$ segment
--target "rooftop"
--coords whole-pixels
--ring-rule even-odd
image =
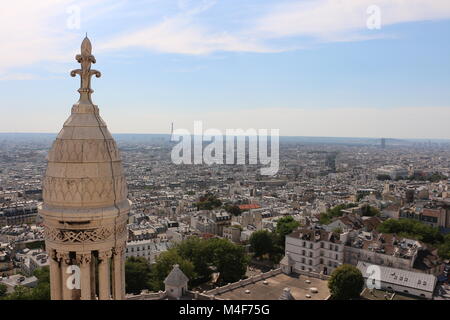
[[[296,300],[325,300],[330,294],[327,284],[327,281],[301,275],[288,275],[281,273],[269,278],[234,289],[221,294],[217,294],[216,297],[221,299],[240,300],[278,300],[286,288],[290,288],[290,293],[294,298]],[[316,288],[318,293],[312,293],[310,288]],[[311,298],[305,296],[310,294]],[[307,279],[310,283],[306,283]],[[267,280],[267,284],[263,283]]]
[[[424,291],[433,292],[434,290],[437,279],[434,275],[410,271],[382,266],[378,266],[381,272],[380,276],[382,282],[408,287]],[[366,270],[371,264],[359,261],[357,267],[361,271],[364,276],[367,275]]]

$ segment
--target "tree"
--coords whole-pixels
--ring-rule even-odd
[[[361,207],[361,212],[362,216],[378,216],[380,212],[379,211],[378,209],[367,204],[366,204]]]
[[[378,231],[385,233],[393,233],[397,234],[401,236],[413,238],[430,244],[439,244],[443,242],[444,238],[437,228],[434,228],[419,221],[414,220],[410,219],[402,219],[398,220],[394,219],[389,219],[381,223],[378,227]]]
[[[260,231],[253,232],[249,240],[250,244],[250,250],[253,252],[255,257],[261,257],[266,254],[272,255],[275,250],[275,240],[273,234],[266,230],[258,230]]]
[[[233,243],[225,239],[213,238],[208,240],[208,248],[212,255],[212,264],[220,274],[220,280],[224,283],[229,283],[237,281],[245,275],[248,263],[248,258],[243,247]]]
[[[9,300],[50,300],[50,282],[49,267],[44,267],[35,270],[33,274],[37,279],[37,283],[36,287],[32,288],[26,287],[21,285],[15,286],[14,290],[11,294],[4,295],[2,299]]]
[[[130,257],[126,260],[125,265],[126,293],[132,293],[137,294],[145,289],[149,289],[149,284],[148,284],[150,277],[150,267],[146,259],[142,257]]]
[[[190,237],[177,245],[176,249],[180,256],[185,259],[190,260],[193,264],[195,273],[198,279],[190,279],[195,283],[209,280],[212,273],[211,264],[212,256],[211,252],[208,247],[208,241],[201,239],[197,237]]]
[[[215,195],[208,193],[207,194],[201,197],[200,196],[199,202],[196,203],[197,207],[197,210],[211,210],[222,206],[222,204],[221,200],[216,197]]]
[[[7,286],[5,284],[1,283],[0,284],[0,297],[4,296],[6,294],[7,290]]]
[[[286,216],[281,218],[277,221],[276,231],[275,229],[275,231],[277,235],[278,240],[278,244],[282,249],[284,252],[285,244],[285,236],[293,232],[300,224],[299,222],[294,220],[292,216]]]
[[[327,210],[327,211],[320,214],[319,222],[322,224],[330,224],[333,219],[333,218],[342,216],[343,214],[342,210],[350,208],[355,207],[358,205],[354,203],[346,203],[348,204],[344,204],[336,205],[336,206],[332,208]]]
[[[377,180],[383,181],[390,180],[391,180],[391,177],[389,175],[385,174],[379,174],[381,175],[377,175]]]
[[[14,287],[14,291],[11,293],[3,297],[2,299],[7,300],[33,300],[32,292],[32,288],[30,288],[23,286],[18,285]]]
[[[334,233],[341,234],[343,231],[341,227],[337,227],[333,229],[332,232]]]
[[[190,279],[194,279],[196,276],[193,263],[190,261],[181,257],[178,252],[176,248],[172,248],[160,254],[155,263],[152,267],[151,271],[151,275],[149,283],[153,291],[164,290],[164,280],[169,274],[172,270],[174,265],[178,264],[185,275]]]
[[[450,259],[450,241],[445,241],[444,243],[439,246],[438,250],[438,254],[441,258],[446,259]]]
[[[328,286],[330,290],[332,299],[339,300],[344,300],[355,299],[359,298],[361,292],[364,286],[364,279],[360,270],[354,266],[346,264],[344,264],[335,269],[332,274],[328,282]]]
[[[158,257],[156,262],[152,267],[150,281],[150,285],[153,290],[163,290],[164,286],[164,280],[172,269],[174,264],[179,264],[181,269],[190,280],[188,286],[195,286],[210,280],[211,274],[216,271],[220,273],[219,282],[233,282],[239,280],[244,276],[247,269],[248,259],[243,246],[235,244],[225,239],[220,239],[216,238],[210,239],[203,239],[196,237],[190,237],[162,254]]]
[[[238,216],[242,214],[242,210],[236,205],[230,205],[228,204],[224,206],[224,209],[229,213],[235,215],[233,216]]]
[[[438,253],[441,258],[446,259],[450,259],[450,234],[446,234],[448,235],[445,235],[443,242],[438,248]]]
[[[38,279],[38,283],[36,287],[34,287],[31,291],[31,298],[34,300],[50,300],[51,296],[50,291],[50,274],[49,267],[47,266],[45,267],[36,269],[33,274]]]

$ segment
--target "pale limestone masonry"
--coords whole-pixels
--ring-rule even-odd
[[[124,251],[127,238],[127,221],[131,203],[127,198],[127,186],[122,167],[121,159],[117,146],[100,115],[98,107],[92,103],[90,82],[93,75],[100,77],[100,72],[91,68],[91,63],[95,63],[90,40],[86,37],[81,44],[81,53],[75,57],[81,65],[81,69],[73,70],[70,75],[81,75],[80,99],[72,108],[71,114],[58,135],[48,155],[48,165],[43,184],[43,204],[38,211],[44,220],[46,247],[50,257],[51,298],[57,300],[123,299],[125,295]]]

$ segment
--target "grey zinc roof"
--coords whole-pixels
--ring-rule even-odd
[[[391,283],[393,284],[416,289],[429,292],[433,292],[436,284],[437,278],[433,275],[417,272],[415,272],[399,269],[376,265],[380,268],[381,276],[381,281],[387,283]],[[366,271],[368,267],[373,264],[359,261],[357,267],[362,273],[366,279],[369,275]]]
[[[189,278],[183,273],[178,264],[175,264],[172,270],[163,282],[167,285],[178,287],[179,286],[184,286],[189,280]]]

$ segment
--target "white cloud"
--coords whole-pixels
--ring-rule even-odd
[[[106,50],[122,49],[130,47],[140,47],[148,50],[166,53],[195,54],[206,54],[218,51],[253,52],[274,52],[295,50],[303,47],[303,43],[298,41],[294,44],[273,45],[272,40],[288,37],[300,37],[305,36],[321,42],[340,42],[370,40],[394,36],[384,34],[382,29],[367,34],[367,21],[370,16],[366,10],[372,5],[377,5],[381,10],[381,25],[385,26],[399,23],[450,18],[450,2],[446,0],[320,0],[290,1],[267,6],[267,13],[257,17],[252,17],[242,23],[240,28],[226,31],[221,31],[221,20],[215,25],[203,23],[196,16],[206,11],[215,5],[216,0],[178,0],[178,6],[181,12],[167,18],[163,21],[122,35],[112,37],[101,45],[101,49]],[[250,12],[246,13],[251,16]]]
[[[30,76],[23,77],[13,75],[21,75],[16,71],[10,72],[17,69],[31,66],[38,69],[42,67],[42,63],[49,62],[55,64],[68,62],[68,57],[75,56],[74,42],[81,42],[80,35],[82,30],[69,28],[68,21],[73,13],[67,10],[75,6],[80,9],[80,17],[82,22],[84,13],[89,12],[89,8],[100,5],[113,5],[111,1],[100,0],[15,0],[17,1],[2,1],[0,15],[0,36],[1,41],[0,48],[2,53],[0,61],[0,79],[5,80],[14,79],[29,79]]]
[[[44,0],[40,1],[28,0],[22,0],[20,1],[9,1],[6,3],[2,3],[2,10],[0,24],[0,37],[2,41],[1,47],[2,57],[0,60],[0,72],[17,67],[34,64],[44,60],[59,60],[61,57],[61,49],[58,39],[66,25],[58,25],[55,17],[65,12],[65,9],[71,1],[67,0],[58,1],[52,0]]]
[[[385,26],[399,23],[450,18],[450,2],[446,0],[324,0],[315,0],[313,1],[292,1],[274,6],[266,15],[257,19],[256,26],[254,31],[263,34],[269,38],[304,36],[309,36],[321,39],[333,40],[335,36],[341,39],[347,35],[354,37],[354,32],[366,29],[369,16],[367,12],[368,7],[376,4],[381,10],[381,25]],[[367,38],[360,36],[357,40]]]
[[[33,74],[29,73],[0,73],[0,81],[21,80],[32,80],[37,79],[37,76]]]
[[[218,0],[177,0],[178,12],[170,15],[163,20],[135,28],[125,34],[120,34],[113,28],[96,39],[96,49],[113,50],[139,47],[152,51],[167,53],[192,54],[207,54],[219,51],[246,52],[274,52],[294,50],[304,47],[304,43],[297,41],[275,45],[272,40],[288,37],[309,36],[322,42],[335,41],[358,41],[378,38],[384,36],[383,31],[369,34],[361,32],[365,29],[367,17],[366,8],[373,3],[381,8],[382,25],[390,25],[404,22],[443,19],[450,18],[450,2],[446,0],[313,0],[277,2],[267,5],[267,13],[257,16],[246,7],[234,9],[240,12],[240,21],[229,28],[224,27],[227,21],[203,19]],[[68,62],[68,56],[72,56],[77,49],[73,45],[79,38],[86,25],[95,30],[96,24],[111,23],[111,16],[124,17],[140,8],[150,8],[166,5],[166,0],[153,0],[149,3],[125,0],[19,0],[3,2],[0,17],[0,32],[2,56],[0,60],[0,78],[8,79],[7,73],[18,73],[17,68],[30,66],[39,67],[42,62],[49,62],[53,64]],[[81,8],[81,30],[72,30],[67,27],[69,16],[67,9],[76,4]]]
[[[182,12],[170,17],[166,18],[161,22],[143,28],[134,32],[128,33],[113,37],[99,46],[99,50],[103,50],[120,49],[130,47],[139,47],[154,51],[166,53],[194,54],[207,54],[218,51],[251,52],[272,52],[276,51],[261,44],[257,39],[237,33],[232,33],[224,31],[213,31],[210,26],[206,26],[196,22],[195,16],[211,8],[217,2],[205,0],[199,2],[195,0],[195,5],[189,0],[180,0],[178,5]]]

